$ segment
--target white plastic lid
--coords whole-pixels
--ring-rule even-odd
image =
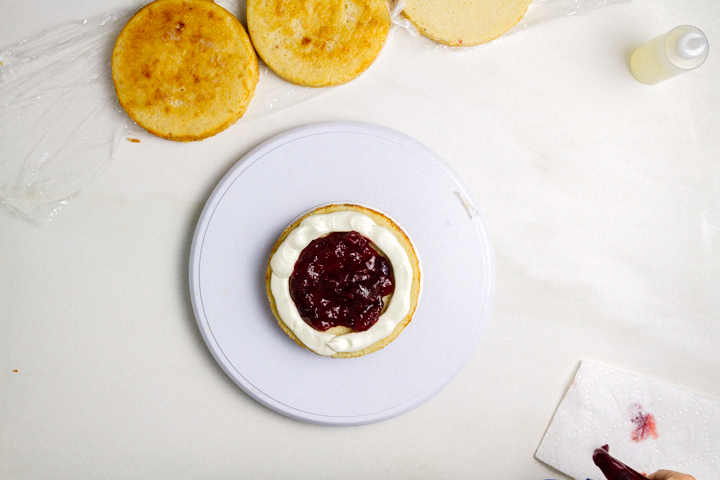
[[[689,32],[679,36],[675,43],[675,49],[678,56],[683,59],[690,60],[697,58],[704,54],[708,47],[708,41],[704,34],[696,32]]]

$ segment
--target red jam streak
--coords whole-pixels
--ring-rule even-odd
[[[383,309],[383,297],[392,293],[394,289],[392,269],[388,260],[372,247],[370,241],[357,232],[334,232],[313,241],[301,252],[289,281],[290,294],[301,316],[310,326],[319,331],[324,331],[335,326],[347,326],[358,332],[366,331],[376,323]]]
[[[608,445],[605,445],[595,450],[592,457],[594,462],[600,469],[608,480],[648,480],[645,476],[636,471],[609,455],[609,449]]]
[[[638,442],[645,440],[650,437],[657,439],[658,437],[655,418],[652,414],[645,413],[641,405],[637,404],[633,404],[632,409],[632,416],[631,420],[635,427],[631,434],[631,441]]]

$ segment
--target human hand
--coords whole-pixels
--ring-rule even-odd
[[[696,480],[693,476],[672,471],[666,470],[659,470],[647,476],[649,480]]]

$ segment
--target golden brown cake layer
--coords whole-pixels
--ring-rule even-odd
[[[336,85],[350,81],[366,70],[378,55],[386,39],[390,25],[390,17],[385,0],[247,0],[248,30],[259,55],[268,66],[281,77],[293,83],[313,87]]]
[[[214,135],[236,122],[245,112],[252,97],[259,77],[257,58],[245,29],[235,17],[223,8],[208,0],[157,0],[142,8],[130,19],[117,40],[112,57],[112,74],[119,102],[131,118],[151,133],[170,140],[186,141],[199,140]]]

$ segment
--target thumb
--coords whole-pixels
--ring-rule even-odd
[[[648,476],[648,480],[695,480],[695,478],[690,475],[688,475],[677,472],[666,470],[659,470]]]

